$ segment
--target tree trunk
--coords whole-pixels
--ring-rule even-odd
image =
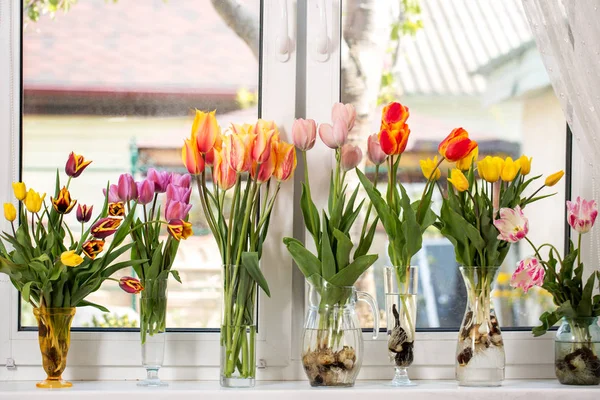
[[[259,60],[259,42],[260,38],[259,19],[253,12],[237,0],[211,0],[213,6],[218,13],[227,25],[248,45],[256,59]]]

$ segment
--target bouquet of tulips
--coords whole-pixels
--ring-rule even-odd
[[[146,179],[137,183],[130,174],[123,174],[119,177],[118,185],[110,185],[107,195],[109,216],[119,219],[125,215],[138,215],[130,221],[132,227],[130,234],[133,243],[131,259],[137,261],[134,267],[137,276],[142,280],[138,283],[134,278],[126,277],[127,285],[121,286],[128,292],[134,294],[143,290],[140,312],[140,329],[142,345],[146,342],[146,336],[164,332],[166,328],[166,309],[167,303],[166,292],[169,273],[181,284],[178,272],[171,269],[176,256],[181,239],[187,239],[192,233],[191,223],[187,221],[189,212],[192,207],[189,203],[191,194],[191,176],[174,174],[149,168]],[[161,194],[165,194],[164,212],[161,212],[161,205],[158,201]],[[164,224],[169,235],[165,240],[161,240],[162,228]]]
[[[70,387],[71,383],[62,381],[61,374],[65,368],[70,339],[70,327],[75,311],[75,307],[92,306],[107,312],[105,307],[85,300],[88,295],[98,290],[105,280],[115,280],[110,276],[124,268],[139,265],[144,260],[128,260],[116,262],[119,257],[132,248],[135,244],[122,244],[131,230],[132,214],[124,219],[110,216],[107,201],[94,221],[86,229],[85,224],[91,220],[93,208],[82,204],[77,206],[76,219],[81,225],[81,233],[78,241],[65,220],[75,208],[77,201],[71,198],[69,187],[72,179],[79,177],[91,162],[85,160],[83,156],[71,153],[64,169],[69,178],[63,187],[57,170],[55,195],[50,198],[50,204],[45,203],[45,195],[31,189],[27,190],[23,182],[13,183],[14,195],[20,203],[19,212],[12,203],[4,203],[4,215],[11,225],[11,232],[2,233],[0,243],[0,272],[7,274],[23,299],[34,307],[34,313],[38,321],[39,340],[44,368],[48,375],[48,380],[38,383],[38,387],[49,388]],[[127,286],[127,279],[120,281],[121,288]],[[20,217],[16,223],[18,213]]]
[[[80,176],[91,162],[85,160],[83,156],[71,153],[65,166],[68,182],[62,187],[57,170],[55,196],[50,198],[50,205],[46,204],[45,195],[30,189],[27,192],[25,183],[19,182],[13,183],[14,195],[21,204],[19,221],[15,224],[18,212],[12,203],[4,203],[4,216],[11,223],[12,233],[2,233],[0,244],[0,272],[6,273],[25,301],[31,303],[34,308],[62,308],[92,306],[107,312],[105,307],[84,300],[89,294],[99,289],[104,280],[110,279],[112,274],[124,268],[141,264],[141,260],[133,260],[114,263],[117,258],[133,247],[134,244],[121,245],[131,230],[130,223],[133,217],[129,217],[123,222],[122,218],[115,218],[110,215],[107,202],[88,228],[84,225],[91,220],[93,208],[79,203],[76,212],[76,219],[81,225],[80,240],[76,239],[64,218],[74,210],[78,200],[72,199],[69,189],[71,180]],[[108,244],[106,239],[112,236],[112,240]]]
[[[581,239],[584,234],[590,231],[598,214],[595,200],[587,201],[578,197],[575,202],[567,201],[567,220],[572,230],[578,234],[577,246],[571,241],[569,252],[561,258],[560,252],[552,245],[547,243],[537,247],[529,240],[524,231],[522,236],[531,246],[535,255],[520,261],[511,279],[511,286],[522,289],[525,293],[534,286],[542,287],[552,295],[556,309],[544,312],[540,317],[541,325],[533,328],[533,336],[541,336],[562,318],[563,322],[557,334],[555,361],[556,373],[562,384],[600,384],[600,342],[597,318],[600,314],[600,295],[594,295],[596,277],[600,282],[600,272],[596,271],[590,274],[586,282],[583,278],[584,266],[581,260]],[[547,257],[542,256],[543,250],[547,250]],[[527,226],[527,220],[523,217]]]
[[[192,127],[191,137],[185,141],[182,151],[182,160],[197,185],[201,204],[209,226],[219,248],[223,264],[223,321],[221,331],[221,342],[223,358],[221,364],[222,384],[226,385],[230,378],[254,379],[255,373],[255,312],[257,296],[257,284],[269,297],[270,293],[267,282],[259,267],[264,242],[268,232],[271,213],[282,183],[290,179],[296,166],[296,155],[294,146],[281,140],[278,128],[273,121],[259,120],[256,124],[232,125],[223,135],[213,112],[205,113],[197,110]],[[227,195],[232,195],[230,211],[225,208]],[[207,182],[208,167],[212,176],[212,185]]]

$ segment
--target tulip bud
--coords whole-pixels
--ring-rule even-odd
[[[118,194],[120,201],[127,202],[132,200],[136,200],[138,196],[137,189],[134,179],[131,174],[123,174],[119,177],[118,184]]]
[[[218,187],[222,190],[226,191],[233,187],[237,179],[237,175],[236,171],[231,168],[228,161],[225,159],[226,155],[223,151],[215,154],[215,161],[213,171],[213,180]]]
[[[85,242],[82,246],[82,250],[85,255],[92,260],[96,258],[97,255],[103,251],[104,244],[104,240],[92,239]]]
[[[140,204],[144,205],[149,203],[153,200],[155,193],[155,189],[154,182],[147,179],[141,182],[136,182],[136,188],[138,196],[137,201]]]
[[[90,206],[79,204],[76,213],[76,218],[78,222],[83,223],[88,223],[91,218],[92,214],[93,206]]]
[[[15,206],[11,203],[4,203],[3,207],[4,211],[4,216],[7,221],[12,222],[16,219],[17,212]]]
[[[174,219],[169,221],[167,227],[168,231],[175,240],[186,239],[193,234],[192,224],[188,222],[181,219]]]
[[[14,194],[16,198],[20,201],[24,200],[26,196],[27,192],[26,189],[26,185],[22,182],[13,182],[12,185]]]
[[[345,144],[341,149],[341,167],[344,171],[348,171],[354,168],[359,165],[362,160],[362,152],[360,148],[356,146],[349,144]]]
[[[257,134],[255,139],[251,146],[251,155],[252,161],[261,164],[267,161],[271,154],[271,141],[275,132],[274,130],[266,131],[261,129]]]
[[[294,145],[301,151],[306,151],[311,149],[314,147],[316,136],[316,123],[314,120],[310,119],[305,120],[300,118],[295,120],[292,129],[292,136]]]
[[[333,126],[329,124],[321,124],[319,127],[319,135],[324,144],[332,149],[336,149],[340,147],[346,143],[349,131],[348,132],[347,122],[341,118],[334,121]]]
[[[513,161],[512,157],[507,157],[504,162],[502,170],[501,175],[502,180],[506,182],[511,182],[516,176],[518,172],[518,167],[517,163]]]
[[[545,181],[545,186],[550,187],[554,186],[554,185],[560,181],[560,180],[564,175],[564,171],[561,170],[548,176]]]
[[[90,232],[94,237],[99,239],[103,239],[115,233],[119,227],[121,223],[122,219],[116,218],[107,217],[99,220],[90,228]]]
[[[167,200],[164,211],[165,217],[167,221],[174,219],[186,219],[190,210],[192,207],[192,205],[180,201],[174,200]]]
[[[76,254],[75,250],[69,250],[71,251],[66,251],[62,253],[60,257],[61,261],[65,266],[70,267],[74,267],[78,266],[84,261],[82,257],[80,255]]]
[[[154,183],[154,188],[156,193],[163,193],[166,191],[167,187],[171,182],[172,178],[172,173],[165,171],[157,171],[153,168],[148,168],[147,179]]]
[[[40,211],[44,199],[46,194],[41,195],[37,192],[36,192],[31,189],[29,189],[25,198],[24,203],[28,211],[32,213],[36,213]]]
[[[174,174],[176,173],[172,174],[172,178],[170,183],[174,186],[186,188],[186,189],[190,188],[191,184],[191,175],[187,174],[179,175],[181,174]],[[168,184],[166,188],[165,186],[165,191],[168,186]]]
[[[426,180],[430,180],[435,181],[439,180],[441,176],[441,172],[438,166],[438,157],[436,156],[432,159],[428,158],[425,160],[420,160],[419,162],[424,176]],[[435,173],[434,171],[435,168]]]
[[[567,220],[569,224],[573,229],[581,234],[586,233],[593,227],[598,214],[597,205],[594,200],[587,201],[578,196],[575,202],[567,201],[567,212],[568,210]]]
[[[213,149],[217,136],[220,135],[220,128],[216,119],[216,111],[214,111],[207,113],[197,110],[192,127],[192,138],[194,138],[197,151],[203,154],[208,152]]]
[[[383,163],[387,159],[387,155],[382,149],[378,138],[378,134],[373,134],[368,137],[367,155],[369,160],[374,164],[379,165]]]
[[[65,171],[68,176],[73,178],[77,178],[87,167],[92,161],[86,161],[82,155],[78,155],[73,152],[71,152],[68,158],[67,162],[65,166]]]
[[[135,278],[127,276],[123,276],[119,281],[119,287],[124,291],[131,294],[137,294],[144,290],[143,286],[139,280]]]
[[[185,188],[187,187],[182,187],[172,184],[168,186],[166,194],[167,201],[171,201],[173,200],[182,202],[189,203],[191,195],[192,189],[191,187]]]
[[[469,189],[469,182],[468,180],[460,169],[455,168],[451,170],[450,178],[448,178],[448,182],[452,183],[452,184],[459,192],[463,192]]]
[[[238,173],[247,172],[251,168],[250,149],[249,142],[253,140],[252,135],[240,135],[235,133],[227,136],[226,135],[227,143],[225,147],[228,153],[225,158],[229,161],[230,167]]]
[[[528,158],[527,156],[523,155],[516,161],[516,162],[522,176],[528,175],[530,173],[531,167],[532,158]]]
[[[347,125],[348,131],[352,130],[354,126],[356,118],[356,111],[353,105],[351,104],[335,103],[332,107],[332,121],[339,119],[343,119]]]
[[[274,173],[273,174],[278,181],[281,182],[286,181],[291,178],[296,167],[297,163],[296,153],[294,145],[282,141],[277,143],[277,146],[275,150],[277,160]]]

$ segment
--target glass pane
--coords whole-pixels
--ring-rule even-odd
[[[61,171],[70,150],[94,161],[83,175],[72,182],[71,192],[79,202],[101,208],[103,199],[101,191],[108,180],[115,182],[121,173],[130,172],[142,180],[149,166],[183,173],[179,150],[190,129],[194,108],[209,110],[217,108],[220,124],[224,129],[231,122],[250,122],[258,118],[259,63],[248,45],[233,30],[208,0],[146,1],[122,1],[88,0],[76,3],[66,12],[59,11],[54,17],[42,14],[36,22],[26,16],[23,34],[23,180],[38,191],[51,193],[57,166]],[[167,326],[171,328],[218,328],[220,324],[221,265],[217,245],[201,220],[201,207],[196,200],[191,217],[195,235],[182,243],[173,268],[179,271],[185,284],[172,281],[169,286],[169,306]],[[136,297],[122,292],[114,282],[107,282],[89,300],[108,306],[112,313],[106,316],[92,308],[79,308],[74,321],[74,327],[138,326],[140,305]],[[254,24],[248,24],[247,34],[260,26],[260,0],[243,0],[242,4],[254,19]],[[23,306],[22,326],[34,325],[32,313]],[[68,221],[78,233],[75,215],[69,215]],[[119,275],[131,275],[133,271],[124,270]]]
[[[413,198],[420,198],[424,182],[418,160],[436,155],[438,143],[454,128],[463,126],[479,144],[480,156],[491,155],[518,157],[523,154],[533,157],[532,175],[549,174],[565,168],[566,124],[558,102],[554,95],[519,1],[464,1],[416,0],[407,2],[370,2],[370,8],[358,7],[354,1],[344,1],[342,44],[342,101],[353,103],[364,118],[353,131],[358,142],[365,143],[367,135],[378,132],[382,106],[394,99],[409,107],[411,136],[402,160],[401,180]],[[413,261],[419,268],[418,328],[458,329],[464,313],[466,292],[456,264],[452,245],[434,230],[425,234],[423,249]],[[513,248],[503,264],[494,298],[502,328],[537,325],[540,314],[553,304],[548,294],[534,287],[527,295],[511,289],[508,283],[517,261],[532,252],[529,246],[521,244]],[[530,221],[530,238],[535,243],[549,242],[562,249],[564,237],[564,180],[553,188],[557,195],[528,207],[526,213]],[[382,313],[384,312],[383,267],[388,264],[386,234],[380,226],[372,250],[380,255],[379,261],[358,282],[359,287],[376,295]],[[365,311],[362,325],[369,328],[373,324]],[[373,177],[374,167],[367,165],[367,172]],[[449,165],[442,165],[444,176]],[[398,8],[399,3],[409,8]],[[386,183],[380,182],[382,191]],[[435,201],[439,209],[439,196]]]

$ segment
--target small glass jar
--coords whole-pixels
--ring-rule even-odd
[[[597,317],[591,317],[569,318],[564,317],[560,326],[556,334],[555,343],[555,372],[560,383],[568,385],[596,385],[600,384],[600,361],[599,357],[600,351],[600,328]]]

